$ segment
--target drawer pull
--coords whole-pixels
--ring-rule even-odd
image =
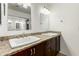
[[[31,56],[32,54],[32,48],[31,50]]]

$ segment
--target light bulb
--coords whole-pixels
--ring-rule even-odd
[[[41,8],[40,13],[42,13],[46,15],[50,14],[50,11],[49,10],[45,8]]]

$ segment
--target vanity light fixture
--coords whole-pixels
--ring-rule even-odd
[[[8,20],[8,22],[13,22],[10,20]]]
[[[51,13],[50,12],[49,10],[45,8],[41,8],[40,11],[40,13],[47,15]]]

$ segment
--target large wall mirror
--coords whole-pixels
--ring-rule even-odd
[[[23,3],[8,3],[8,31],[11,31],[18,30],[16,31],[21,30],[30,30],[31,28],[31,4]]]

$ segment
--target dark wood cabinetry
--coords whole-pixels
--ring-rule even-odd
[[[44,45],[45,44],[41,43],[37,45],[27,49],[25,49],[21,51],[14,54],[11,55],[13,56],[43,56],[44,55],[43,50],[44,52],[43,48],[44,50]]]
[[[60,50],[60,36],[59,36],[52,38],[46,41],[40,43],[30,48],[22,50],[23,51],[17,52],[18,53],[11,55],[14,56],[53,56],[57,55],[57,54]]]
[[[11,55],[13,56],[30,56],[31,54],[31,49],[29,48],[30,49],[26,49],[21,51],[14,54]]]
[[[45,47],[44,45],[45,49],[45,56],[53,56],[57,55],[57,54],[60,50],[60,36],[57,37],[53,38],[52,38],[49,40],[45,42]]]
[[[41,43],[36,46],[35,47],[35,56],[43,56],[44,54],[44,43],[45,42]]]
[[[48,55],[53,56],[57,55],[58,52],[59,54],[60,48],[60,36],[57,37],[53,38],[52,37],[49,41],[49,42],[50,43],[45,46],[49,45],[49,52],[47,53],[51,53],[47,55],[50,56]],[[47,51],[48,51],[48,50],[47,49]]]

